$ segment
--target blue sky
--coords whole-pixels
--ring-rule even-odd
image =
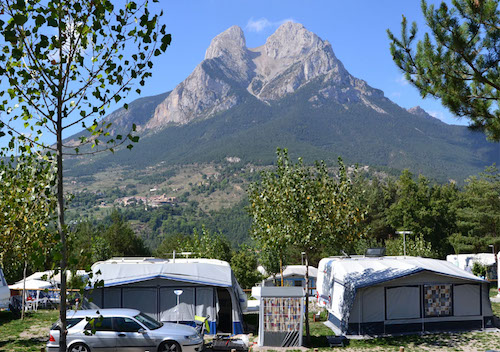
[[[387,27],[396,33],[400,32],[401,15],[405,14],[410,21],[417,21],[422,35],[425,28],[419,0],[379,0],[375,1],[361,0],[310,0],[306,1],[288,0],[251,0],[199,0],[171,1],[161,0],[159,5],[165,12],[163,20],[173,38],[172,44],[164,55],[157,60],[152,77],[143,91],[143,95],[158,94],[172,89],[192,72],[196,65],[203,60],[205,52],[213,37],[233,25],[238,25],[244,30],[248,48],[263,45],[266,39],[283,21],[290,20],[301,23],[309,30],[330,42],[336,55],[344,64],[348,71],[356,77],[364,80],[373,87],[383,90],[386,96],[404,108],[408,108],[419,105],[433,115],[447,123],[467,125],[467,120],[454,118],[438,101],[431,98],[422,99],[417,90],[406,83],[391,58],[386,31]],[[129,96],[130,101],[138,96]],[[440,0],[429,2],[439,4]]]
[[[155,58],[152,78],[146,81],[146,86],[142,88],[142,96],[159,94],[173,89],[179,83],[185,79],[204,58],[205,52],[214,37],[233,25],[239,25],[244,31],[248,48],[261,46],[282,22],[289,20],[301,23],[308,29],[331,43],[336,56],[341,60],[348,71],[356,77],[364,80],[373,87],[383,90],[387,97],[404,108],[408,108],[419,105],[432,115],[449,124],[467,125],[467,119],[456,119],[437,100],[430,98],[422,99],[417,90],[407,83],[393,62],[389,50],[389,42],[386,32],[388,28],[396,33],[400,32],[401,15],[405,14],[409,21],[418,21],[421,36],[426,29],[420,7],[420,0],[268,0],[186,0],[180,1],[161,0],[151,6],[153,11],[164,10],[162,22],[166,24],[168,32],[172,34],[172,44],[162,56]],[[122,106],[122,102],[131,102],[139,97],[132,89],[132,93],[117,105],[108,107],[107,114]],[[81,126],[76,126],[66,131],[65,138],[81,130]],[[52,134],[44,134],[42,140],[47,143],[54,143]],[[429,3],[439,4],[441,0],[428,0]],[[7,142],[7,138],[1,138],[0,146]],[[21,122],[15,122],[14,125],[21,126]]]

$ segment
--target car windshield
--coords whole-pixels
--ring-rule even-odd
[[[142,313],[134,317],[136,320],[145,325],[148,329],[153,330],[160,328],[163,324],[148,316]]]
[[[67,329],[68,329],[74,326],[84,319],[82,318],[67,318],[66,323],[67,321]],[[57,322],[52,325],[51,330],[60,330],[61,322],[59,319]]]

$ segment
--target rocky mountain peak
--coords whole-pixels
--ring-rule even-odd
[[[442,121],[438,119],[429,114],[429,113],[419,106],[417,106],[407,109],[408,112],[414,115],[427,119],[441,122]]]
[[[238,26],[233,26],[218,35],[212,40],[210,45],[206,51],[205,60],[227,55],[232,56],[240,56],[242,52],[246,52],[246,41],[242,29]]]
[[[407,109],[408,112],[415,115],[420,116],[424,116],[429,115],[426,111],[419,106],[417,106]]]
[[[353,78],[336,57],[329,42],[306,29],[301,23],[285,22],[267,40],[265,44],[256,48],[247,48],[245,37],[241,28],[237,26],[233,26],[216,36],[206,51],[205,58],[185,80],[179,84],[165,100],[157,106],[152,119],[146,124],[145,129],[158,130],[170,124],[185,124],[197,119],[204,119],[231,108],[245,99],[245,91],[265,103],[269,104],[295,92],[315,80],[320,80],[322,89],[311,95],[311,103],[319,106],[318,99],[334,99],[341,104],[360,102],[380,112],[384,111],[369,101],[368,97],[374,94],[374,90],[363,81]]]
[[[268,56],[274,59],[289,58],[293,58],[295,59],[306,55],[313,50],[324,47],[324,42],[315,34],[309,31],[301,24],[293,22],[286,22],[279,27],[267,40],[265,46],[265,51]]]

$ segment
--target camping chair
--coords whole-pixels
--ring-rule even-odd
[[[210,333],[210,329],[209,325],[208,320],[210,316],[205,317],[197,316],[195,314],[195,319],[196,329],[201,336],[204,337],[205,330],[208,333]]]

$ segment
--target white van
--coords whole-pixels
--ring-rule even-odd
[[[2,269],[0,267],[0,309],[9,307],[10,295],[10,291],[7,283],[4,276]]]

